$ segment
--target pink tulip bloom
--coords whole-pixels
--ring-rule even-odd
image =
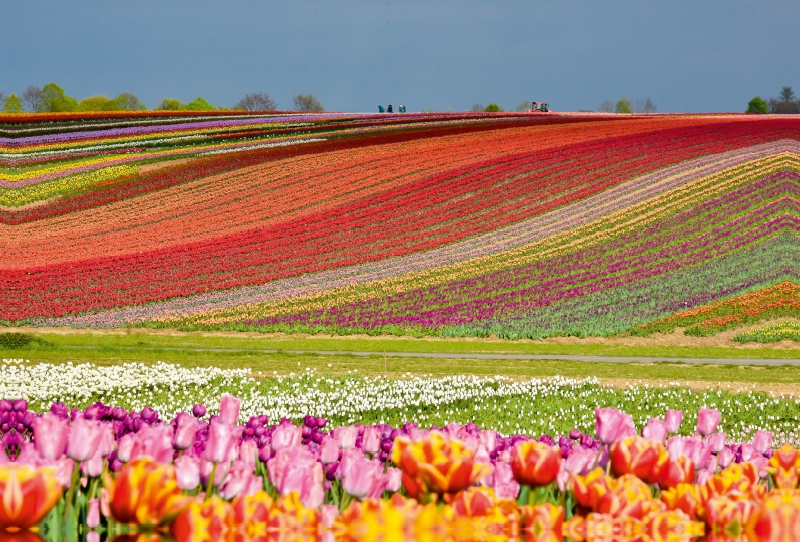
[[[131,460],[140,457],[147,456],[158,462],[166,464],[171,464],[173,460],[174,452],[172,444],[172,430],[170,426],[163,424],[152,426],[145,425],[136,433],[132,434],[132,445],[129,456]]]
[[[354,448],[357,437],[357,428],[350,426],[343,426],[335,429],[337,439],[338,439],[340,447],[344,450]]]
[[[257,444],[254,440],[243,440],[240,445],[239,450],[239,460],[252,465],[255,465],[259,451]]]
[[[195,438],[197,431],[197,419],[185,412],[179,412],[176,418],[176,425],[172,441],[173,447],[177,450],[184,450],[194,445]]]
[[[348,471],[359,462],[365,459],[363,452],[357,448],[353,448],[351,449],[343,450],[341,457],[339,471],[338,469],[340,479],[348,475]]]
[[[220,418],[226,423],[233,425],[237,425],[241,404],[241,400],[227,393],[222,395],[220,406]]]
[[[698,486],[703,486],[709,479],[713,477],[714,473],[706,469],[702,469],[696,472],[696,479],[695,484]]]
[[[683,410],[667,410],[666,416],[665,420],[670,433],[677,433],[681,425],[683,417]]]
[[[282,424],[275,428],[272,434],[270,444],[274,453],[284,448],[297,446],[301,444],[302,438],[302,429],[291,424]]]
[[[595,450],[580,446],[573,448],[566,460],[564,462],[564,470],[569,473],[581,475],[585,475],[594,468],[596,459],[598,454]]]
[[[134,443],[134,437],[132,433],[129,433],[124,435],[119,439],[118,444],[118,448],[116,458],[122,462],[125,463],[129,462],[131,458],[131,453],[133,449]]]
[[[88,508],[86,519],[86,525],[91,529],[96,528],[100,523],[100,504],[99,499],[95,498],[89,499]]]
[[[644,438],[654,440],[663,443],[666,439],[670,432],[667,423],[657,418],[652,418],[642,430],[642,435]]]
[[[720,421],[721,417],[721,413],[715,409],[701,408],[698,413],[698,417],[696,429],[702,436],[707,436],[715,432]]]
[[[204,488],[207,486],[210,480],[212,471],[214,472],[213,486],[218,487],[223,483],[230,467],[229,461],[218,464],[201,458],[200,463],[200,482]],[[216,470],[214,471],[214,465],[216,465]]]
[[[338,442],[336,439],[329,436],[325,436],[319,449],[320,457],[320,461],[324,464],[329,464],[338,461],[340,452]]]
[[[232,449],[234,449],[236,438],[233,425],[218,421],[209,424],[208,438],[201,458],[214,463],[223,463],[228,462]]]
[[[377,461],[363,459],[355,461],[344,474],[342,478],[342,485],[345,491],[352,496],[358,499],[371,498],[380,498],[386,483],[385,477],[383,471],[383,465]]]
[[[724,448],[719,454],[717,458],[719,467],[723,469],[727,468],[735,459],[735,454],[728,448]]]
[[[768,477],[769,475],[766,469],[769,467],[769,460],[761,455],[757,455],[752,458],[749,462],[754,465],[755,465],[758,470],[758,474],[760,478],[764,479]]]
[[[726,440],[726,433],[714,433],[708,437],[708,441],[712,448],[713,452],[718,453],[722,451],[725,446]]]
[[[567,490],[567,485],[569,481],[569,474],[566,470],[562,470],[556,475],[556,484],[559,491],[564,492]],[[563,469],[563,462],[562,464],[562,469]]]
[[[90,458],[81,464],[80,471],[86,476],[93,477],[97,477],[101,475],[103,471],[104,459],[100,452],[98,451]]]
[[[178,487],[182,490],[190,491],[195,489],[200,483],[200,461],[198,458],[186,455],[183,455],[175,460],[174,466]]]
[[[380,448],[380,433],[375,427],[367,427],[364,432],[362,438],[362,448],[364,452],[373,454],[378,452]]]
[[[97,531],[93,531],[93,530],[86,533],[86,542],[101,542],[100,535]]]
[[[598,439],[605,444],[610,444],[628,436],[633,436],[637,434],[630,416],[619,410],[611,408],[596,408],[596,431]]]
[[[750,443],[744,443],[741,447],[741,453],[743,462],[749,462],[754,455],[755,451],[754,446]]]
[[[392,492],[396,492],[400,490],[402,486],[402,472],[399,468],[389,467],[386,473],[386,490]]]
[[[483,445],[487,450],[494,450],[497,446],[497,432],[490,430],[481,430],[478,436],[479,444]]]
[[[62,419],[54,414],[47,412],[33,422],[33,428],[35,444],[37,452],[45,459],[54,460],[61,458],[67,446],[69,427],[67,421]]]
[[[290,448],[283,448],[277,452],[275,456],[268,460],[267,465],[270,480],[280,495],[284,496],[294,491],[298,493],[301,501],[306,507],[317,508],[321,505],[324,497],[323,482],[324,478],[321,464],[314,459],[313,454],[303,447],[298,446]]]
[[[76,418],[70,427],[69,438],[66,451],[67,456],[76,461],[81,462],[85,461],[92,457],[98,448],[102,437],[102,429],[98,421],[91,420],[87,420],[80,418]]]
[[[322,505],[320,509],[320,521],[323,527],[330,529],[334,524],[339,515],[338,507],[334,505],[329,504],[327,505]]]
[[[772,442],[773,433],[768,431],[758,430],[755,435],[753,442],[753,447],[758,453],[763,455],[770,447]]]
[[[711,458],[712,448],[710,444],[697,437],[682,437],[676,436],[669,439],[667,443],[667,449],[672,461],[676,461],[681,456],[685,456],[693,462],[697,470],[705,468]]]
[[[240,461],[236,461],[232,463],[224,482],[219,491],[220,496],[224,499],[229,500],[241,495],[245,495],[248,490],[251,486],[252,479],[255,478],[253,464]]]
[[[492,486],[497,497],[501,498],[516,499],[519,494],[520,486],[515,480],[510,463],[497,462],[494,467]]]
[[[56,461],[55,465],[56,471],[55,473],[58,483],[65,489],[69,488],[72,484],[72,475],[74,470],[75,462],[71,459],[64,457]]]

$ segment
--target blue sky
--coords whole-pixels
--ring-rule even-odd
[[[603,100],[651,98],[662,112],[742,111],[752,96],[775,97],[783,85],[792,85],[800,96],[800,2],[794,0],[737,1],[631,0],[514,0],[487,2],[468,0],[302,0],[272,1],[140,0],[135,2],[31,0],[4,4],[0,36],[0,91],[21,93],[28,86],[56,82],[78,100],[93,94],[133,93],[152,108],[165,96],[188,102],[200,95],[216,105],[231,106],[247,92],[268,92],[282,108],[291,108],[295,93],[313,93],[329,111],[376,111],[379,104],[405,104],[409,109],[464,110],[477,103],[495,102],[511,110],[525,99],[548,101],[555,110],[597,109]]]

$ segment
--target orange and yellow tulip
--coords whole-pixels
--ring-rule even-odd
[[[775,490],[763,501],[758,519],[753,530],[759,539],[768,542],[794,542],[800,539],[800,525],[797,515],[800,510],[800,492],[784,489]]]
[[[565,511],[563,507],[554,505],[550,503],[543,503],[543,504],[532,506],[525,506],[522,510],[522,516],[525,529],[529,534],[530,539],[536,542],[563,542],[564,538],[563,530],[564,524]]]
[[[0,529],[9,530],[22,530],[30,528],[38,524],[47,514],[61,497],[62,489],[56,477],[55,469],[48,467],[34,469],[28,466],[19,466],[11,464],[7,464],[0,467],[0,491],[2,495],[0,502]]]
[[[275,501],[264,491],[260,491],[253,495],[238,496],[232,503],[235,521],[239,528],[249,542],[257,542],[268,539],[270,515]]]
[[[179,542],[206,542],[233,541],[236,534],[236,522],[232,506],[215,495],[206,501],[194,500],[181,512],[170,526],[170,532]]]
[[[671,488],[681,484],[691,484],[695,478],[695,465],[687,456],[681,456],[675,461],[668,461],[663,467],[660,473],[658,480],[659,487],[663,489]]]
[[[647,439],[637,436],[629,436],[612,444],[610,450],[611,469],[618,476],[631,474],[648,484],[654,484],[658,482],[661,471],[669,461],[669,456],[663,444],[657,441]]]
[[[547,485],[555,481],[561,467],[562,457],[559,449],[544,443],[530,440],[518,443],[514,448],[512,459],[512,470],[516,481],[520,484],[534,487]]]
[[[679,510],[683,512],[693,519],[705,519],[705,510],[698,486],[686,483],[682,483],[661,492],[660,498],[667,506],[671,510]]]

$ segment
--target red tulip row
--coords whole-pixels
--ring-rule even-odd
[[[786,137],[796,131],[795,124],[784,122],[747,122],[675,129],[566,147],[543,157],[533,153],[442,174],[376,195],[361,201],[276,226],[214,240],[123,257],[99,259],[1,274],[3,290],[13,293],[8,300],[9,317],[14,320],[37,315],[58,315],[83,310],[137,303],[253,283],[424,250],[481,233],[532,216],[607,188],[632,176],[693,157]]]

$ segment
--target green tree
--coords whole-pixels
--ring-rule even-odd
[[[793,91],[791,86],[784,86],[781,91],[779,95],[779,100],[782,102],[791,102],[795,100],[795,95]]]
[[[175,99],[166,98],[155,108],[158,110],[180,110],[185,106],[179,101],[181,100]]]
[[[183,110],[196,111],[211,111],[216,109],[213,105],[209,103],[202,97],[199,97],[192,101],[182,107]]]
[[[528,100],[525,100],[516,107],[516,111],[519,112],[528,112],[532,106],[532,102]]]
[[[767,104],[765,100],[758,96],[756,96],[748,102],[746,113],[763,114],[769,113],[769,109]]]
[[[48,83],[42,90],[42,97],[41,110],[45,112],[73,112],[79,110],[79,105],[76,99],[68,96],[64,93],[63,89],[54,83]]]
[[[119,109],[118,104],[114,101],[103,95],[98,95],[85,98],[79,104],[79,109],[82,111],[113,111]]]
[[[23,109],[22,103],[19,97],[15,96],[17,95],[13,93],[6,98],[3,109],[4,113],[22,113]]]
[[[118,110],[134,111],[141,110],[146,110],[146,106],[134,95],[130,93],[122,93],[113,99],[116,105]]]
[[[619,100],[616,104],[614,109],[615,113],[629,114],[632,113],[632,103],[630,99],[624,97]]]
[[[505,110],[497,104],[495,103],[491,103],[483,110],[486,112],[501,112]]]

